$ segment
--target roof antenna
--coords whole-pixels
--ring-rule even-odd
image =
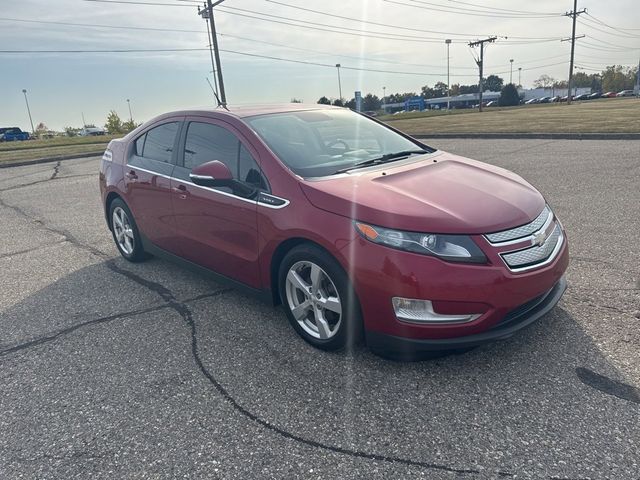
[[[209,85],[216,99],[218,105],[216,106],[221,107],[222,107],[226,110],[229,111],[226,105],[226,103],[223,103],[220,99],[217,93],[213,87],[208,77],[205,77],[207,82]]]

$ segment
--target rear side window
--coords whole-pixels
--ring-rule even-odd
[[[170,163],[172,158],[174,144],[179,127],[179,122],[173,122],[161,125],[150,130],[144,135],[138,138],[135,143],[136,153],[139,156],[161,162]]]

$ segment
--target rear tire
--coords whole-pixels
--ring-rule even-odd
[[[119,252],[125,259],[133,263],[137,263],[146,260],[148,256],[143,249],[141,237],[133,216],[130,210],[126,204],[122,199],[116,198],[111,203],[109,209],[109,220],[114,241]]]
[[[348,276],[337,261],[326,251],[312,244],[302,244],[287,252],[280,265],[278,279],[279,293],[287,318],[296,332],[307,342],[315,347],[325,350],[334,350],[353,347],[362,337],[362,321],[359,303]]]

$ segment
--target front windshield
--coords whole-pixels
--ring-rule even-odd
[[[325,109],[321,110],[297,111],[257,116],[246,119],[254,130],[292,171],[303,177],[318,177],[330,175],[351,166],[399,152],[420,150],[433,151],[421,144],[410,140],[366,117],[345,109]]]

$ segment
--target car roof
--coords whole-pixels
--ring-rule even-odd
[[[220,107],[202,107],[172,112],[164,115],[198,115],[214,113],[217,115],[232,116],[241,118],[262,115],[300,111],[332,109],[338,109],[343,108],[328,105],[314,104],[285,103],[279,104],[255,105],[240,105],[228,106],[227,109]]]

